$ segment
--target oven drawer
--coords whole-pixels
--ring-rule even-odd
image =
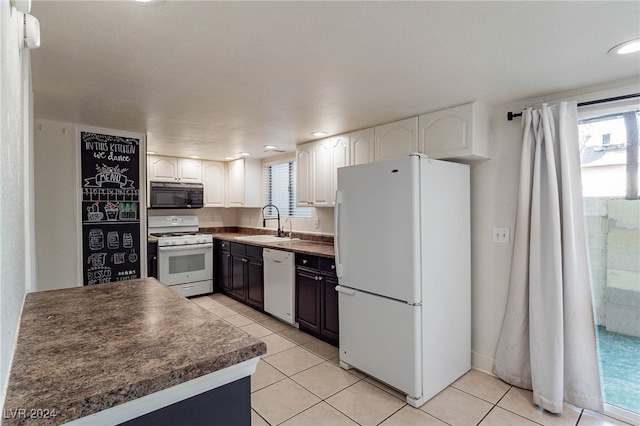
[[[211,293],[213,292],[213,280],[208,280],[204,281],[168,286],[170,288],[183,296],[187,297]]]

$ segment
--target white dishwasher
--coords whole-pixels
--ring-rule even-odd
[[[263,252],[264,270],[264,310],[274,316],[292,325],[297,326],[295,319],[295,284],[294,261],[294,253],[279,250],[275,250],[268,248],[264,248]]]

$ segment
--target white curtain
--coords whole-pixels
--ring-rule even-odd
[[[507,306],[493,368],[494,373],[506,382],[519,387],[532,390],[535,404],[553,413],[561,413],[564,401],[583,408],[599,411],[603,410],[584,226],[581,191],[577,107],[574,101],[553,106],[544,105],[538,110],[527,109],[522,116],[523,133],[518,207]]]

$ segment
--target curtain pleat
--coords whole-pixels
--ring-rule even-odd
[[[493,371],[499,377],[513,385],[532,390],[534,403],[553,413],[562,413],[563,401],[600,412],[603,408],[600,382],[582,206],[578,141],[577,103],[563,103],[550,107],[544,104],[540,110],[527,109],[522,116],[523,132],[519,196],[515,231],[514,248],[506,311],[496,353]]]

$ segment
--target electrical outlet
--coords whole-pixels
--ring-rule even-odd
[[[319,219],[317,218],[316,217],[315,225],[315,229],[319,229],[320,225],[319,223]]]
[[[493,243],[509,244],[510,242],[510,228],[506,227],[494,227],[493,230]]]

